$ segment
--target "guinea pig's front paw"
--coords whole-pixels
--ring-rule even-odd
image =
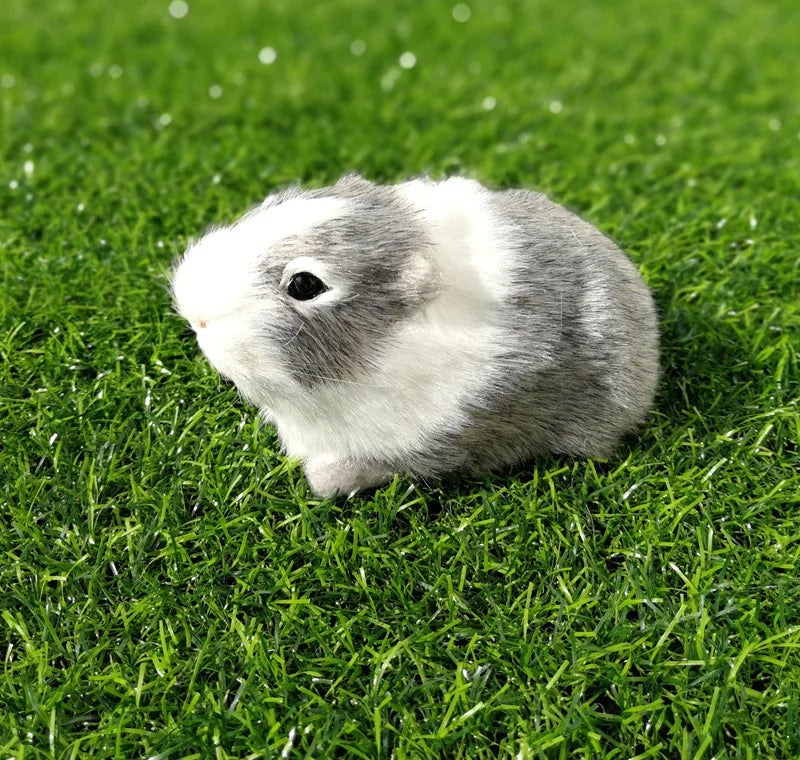
[[[356,462],[333,455],[325,454],[310,457],[305,461],[304,468],[305,475],[311,489],[316,496],[325,497],[337,493],[343,496],[348,496],[360,490],[381,484],[391,479],[394,474],[393,470],[385,465],[372,462]]]

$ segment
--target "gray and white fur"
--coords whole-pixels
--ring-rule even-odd
[[[455,177],[438,183],[423,178],[384,187],[350,174],[329,188],[313,190],[294,188],[275,193],[232,225],[213,229],[189,248],[176,266],[172,282],[176,308],[193,326],[206,357],[275,425],[286,453],[302,459],[309,484],[316,494],[349,493],[387,481],[397,472],[431,479],[450,472],[494,470],[549,452],[589,457],[610,455],[622,435],[638,428],[651,407],[658,379],[658,330],[651,293],[628,258],[602,233],[541,194],[524,190],[490,191],[475,181]]]

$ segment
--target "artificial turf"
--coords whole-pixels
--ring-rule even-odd
[[[800,105],[797,88],[800,9],[795,1],[614,0],[610,2],[365,2],[132,2],[4,0],[0,10],[0,732],[1,758],[696,758],[795,758],[800,756],[800,436],[799,391]],[[212,222],[229,220],[276,187],[295,181],[324,185],[350,169],[387,182],[417,174],[470,174],[493,186],[536,187],[590,219],[628,251],[654,290],[661,316],[663,380],[649,424],[608,462],[545,459],[508,473],[419,485],[401,477],[386,488],[339,503],[312,498],[297,465],[280,456],[273,431],[209,368],[184,324],[171,312],[166,273],[187,240]]]

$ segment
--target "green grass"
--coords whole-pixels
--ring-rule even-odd
[[[471,19],[459,24],[449,3],[191,1],[186,18],[170,17],[167,0],[122,3],[6,0],[0,9],[0,753],[2,758],[578,758],[795,758],[800,756],[800,338],[800,103],[797,86],[799,9],[796,2],[617,0],[601,3],[470,0]],[[183,323],[172,314],[164,274],[187,240],[213,221],[230,219],[271,190],[290,181],[326,184],[348,169],[389,181],[420,173],[467,173],[493,185],[534,187],[576,210],[621,243],[653,286],[662,317],[664,378],[651,423],[610,462],[544,460],[510,473],[424,485],[404,480],[341,504],[311,498],[299,468],[278,453],[274,436],[204,362]],[[417,55],[414,68],[397,66],[404,50]],[[278,53],[270,66],[257,56],[268,45]],[[362,55],[350,53],[353,39],[367,43]]]

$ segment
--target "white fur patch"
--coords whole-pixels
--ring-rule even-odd
[[[490,192],[475,180],[455,177],[439,183],[423,180],[415,180],[398,185],[397,189],[422,216],[434,241],[436,258],[448,286],[448,300],[468,302],[476,298],[484,302],[488,299],[503,300],[508,293],[507,278],[513,259],[512,252],[501,242],[506,236],[501,233],[507,222],[493,212],[488,202],[491,196]]]

